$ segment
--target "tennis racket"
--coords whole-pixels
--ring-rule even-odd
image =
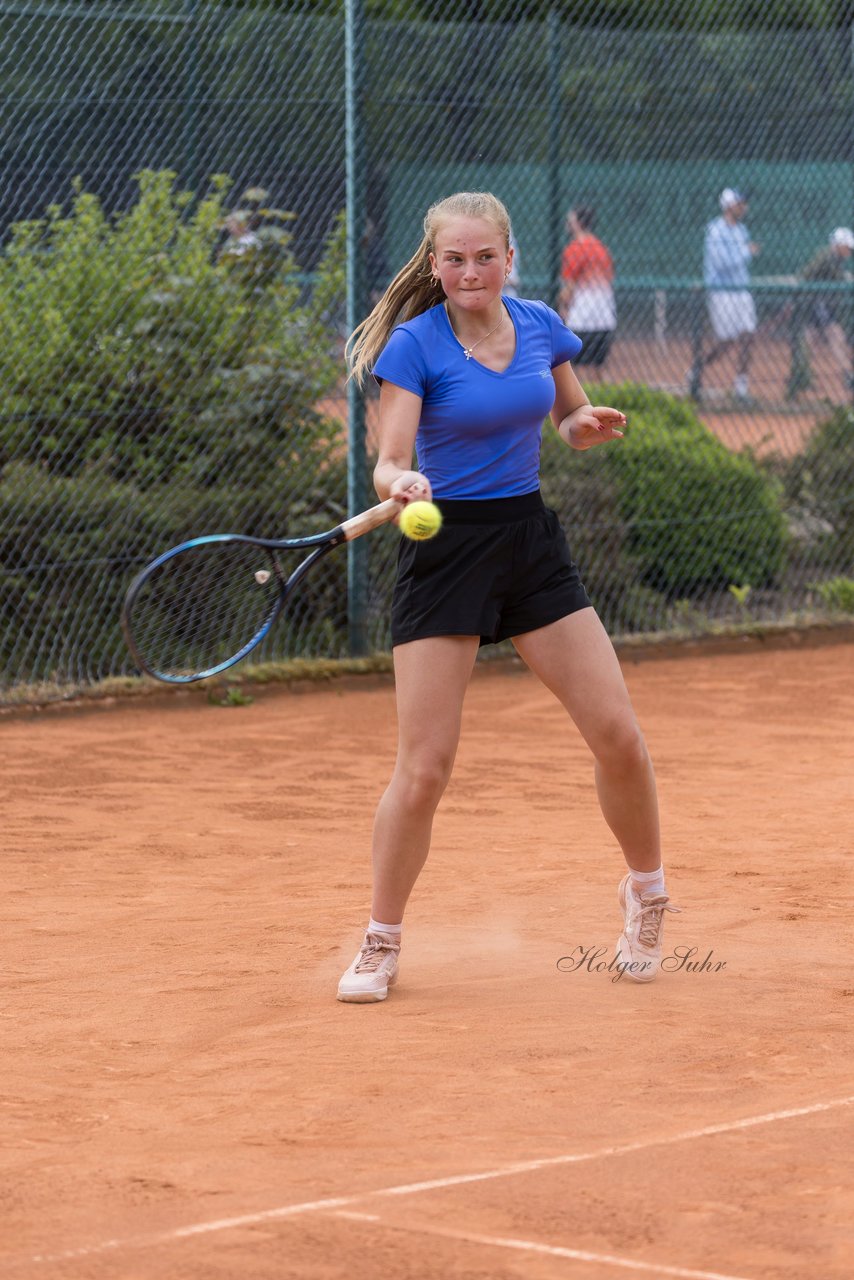
[[[247,656],[270,632],[293,591],[311,569],[328,551],[392,520],[402,509],[402,502],[389,499],[349,519],[328,532],[300,538],[269,540],[234,534],[215,534],[191,539],[161,554],[139,573],[128,588],[120,620],[128,647],[140,669],[167,684],[185,684],[219,674]],[[309,553],[288,576],[280,564],[279,553],[309,549]]]

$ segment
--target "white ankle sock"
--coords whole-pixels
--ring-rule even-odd
[[[402,923],[391,925],[378,922],[371,917],[367,927],[369,932],[380,932],[396,936],[402,935]]]
[[[649,872],[636,871],[630,868],[631,879],[636,890],[639,894],[653,893],[660,894],[666,894],[663,864],[657,870]]]

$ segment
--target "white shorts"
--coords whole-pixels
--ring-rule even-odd
[[[739,290],[730,292],[710,292],[708,296],[708,310],[712,328],[717,339],[721,341],[729,341],[737,338],[743,334],[756,332],[756,312],[753,298],[748,290]]]

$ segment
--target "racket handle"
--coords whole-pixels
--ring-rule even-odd
[[[399,514],[405,504],[394,498],[390,498],[375,506],[344,521],[340,527],[346,541],[352,540],[383,524],[388,523]]]

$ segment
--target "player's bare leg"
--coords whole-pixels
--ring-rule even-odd
[[[462,705],[478,649],[478,637],[434,637],[394,647],[394,659],[399,732],[397,760],[391,781],[379,804],[374,823],[373,858],[374,888],[371,913],[375,920],[395,924],[400,923],[410,894],[428,855],[434,814],[451,774],[460,735]]]
[[[594,755],[597,792],[604,818],[620,844],[629,868],[642,872],[653,872],[661,866],[660,834],[657,796],[653,767],[628,694],[613,646],[594,610],[587,607],[548,626],[514,638],[514,644],[522,659],[565,706]]]
[[[459,739],[463,700],[478,648],[478,637],[436,637],[394,647],[394,657],[399,727],[398,755],[392,778],[379,804],[375,818],[373,850],[374,888],[371,916],[362,947],[339,982],[338,1000],[350,1003],[371,1003],[383,1000],[397,980],[403,916],[406,904],[429,851],[434,814],[451,773]]]
[[[614,951],[629,978],[641,983],[656,978],[661,964],[664,914],[678,909],[671,904],[666,891],[661,857],[657,795],[652,765],[631,705],[614,649],[594,611],[590,607],[513,641],[522,657],[566,707],[594,754],[596,782],[602,813],[621,846],[628,868],[617,893],[624,923]]]

